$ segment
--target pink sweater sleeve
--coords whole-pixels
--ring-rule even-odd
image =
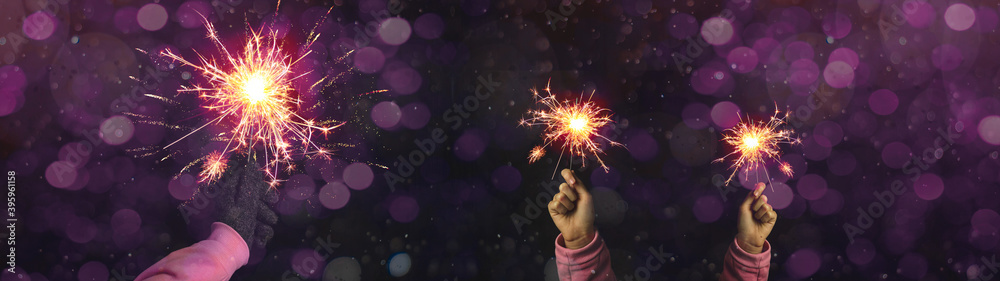
[[[173,252],[150,267],[136,277],[135,281],[203,280],[220,281],[228,280],[235,271],[248,262],[249,254],[248,246],[239,234],[226,224],[215,222],[212,226],[212,232],[209,238],[193,245]]]
[[[610,255],[599,233],[595,233],[594,239],[587,245],[579,249],[571,250],[564,247],[565,243],[561,234],[557,237],[555,245],[555,251],[558,273],[560,280],[566,281],[601,280],[615,280],[616,278],[611,267]]]
[[[723,272],[720,280],[767,280],[770,266],[770,246],[766,240],[760,254],[751,254],[741,249],[735,239],[730,245],[724,260]]]

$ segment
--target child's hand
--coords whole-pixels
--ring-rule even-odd
[[[758,183],[754,191],[750,193],[739,207],[738,229],[737,240],[739,247],[751,254],[757,254],[762,251],[766,238],[771,232],[776,221],[777,215],[770,204],[767,204],[767,197],[762,195],[765,183]]]
[[[561,173],[566,182],[559,186],[559,193],[554,196],[552,201],[548,205],[548,210],[555,224],[562,234],[565,242],[565,247],[569,249],[579,249],[589,244],[594,238],[596,232],[594,225],[595,217],[593,200],[588,190],[575,175],[570,169],[563,169]]]

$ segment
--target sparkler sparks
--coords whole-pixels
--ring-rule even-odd
[[[213,25],[206,20],[207,35],[225,57],[221,60],[229,64],[220,64],[197,53],[200,63],[194,63],[169,50],[162,51],[160,55],[171,59],[198,70],[208,81],[209,86],[183,87],[179,92],[197,93],[205,102],[202,107],[217,114],[217,117],[165,147],[169,147],[211,124],[219,124],[226,120],[232,120],[236,124],[226,134],[228,139],[224,150],[220,153],[214,153],[202,158],[204,162],[201,181],[211,181],[217,179],[226,168],[226,154],[238,151],[252,152],[255,146],[261,146],[267,163],[265,170],[272,179],[272,185],[278,183],[276,179],[280,163],[292,167],[289,163],[293,153],[300,152],[304,155],[327,155],[329,151],[311,141],[316,132],[326,135],[344,123],[319,122],[301,117],[295,112],[306,107],[297,96],[296,91],[309,91],[322,83],[327,77],[319,79],[306,89],[293,89],[293,82],[310,72],[295,73],[291,70],[295,64],[309,55],[309,50],[297,58],[284,55],[275,34],[263,34],[263,28],[258,31],[250,29],[242,53],[232,54],[222,43]],[[303,49],[307,49],[318,38],[318,34],[311,32]]]
[[[545,153],[544,147],[547,147],[558,141],[563,142],[559,160],[560,162],[564,153],[569,152],[571,164],[573,156],[585,157],[589,155],[594,156],[603,169],[608,170],[608,168],[599,155],[604,153],[597,140],[604,139],[612,146],[622,146],[621,144],[613,141],[602,135],[597,131],[602,127],[613,122],[607,109],[599,107],[589,100],[583,102],[583,95],[579,99],[559,101],[551,92],[548,84],[544,90],[548,94],[544,97],[536,90],[532,91],[538,103],[544,105],[547,110],[532,110],[527,113],[532,117],[520,121],[521,126],[544,126],[544,144],[533,148],[528,159],[530,164],[540,159]]]
[[[778,144],[801,144],[800,140],[792,136],[792,131],[778,128],[786,123],[787,114],[780,118],[777,110],[768,122],[759,121],[741,120],[735,127],[727,129],[723,132],[723,141],[733,146],[734,151],[712,162],[720,162],[733,155],[738,155],[731,166],[733,172],[725,182],[728,185],[739,170],[746,172],[751,168],[763,168],[766,176],[767,171],[764,165],[767,159],[778,161],[781,155]],[[779,167],[780,171],[790,177],[793,173],[791,165],[786,162],[780,162]],[[768,182],[770,178],[768,174]]]

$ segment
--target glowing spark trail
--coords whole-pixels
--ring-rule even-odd
[[[325,125],[329,122],[316,122],[299,116],[296,111],[309,106],[301,104],[291,83],[309,73],[293,73],[292,67],[311,52],[306,52],[295,59],[283,54],[277,37],[273,34],[263,35],[263,27],[258,31],[250,29],[242,53],[233,54],[223,45],[213,25],[206,20],[207,35],[215,44],[224,57],[225,64],[220,64],[197,53],[200,63],[194,63],[166,49],[159,54],[198,70],[208,81],[209,86],[185,87],[178,92],[196,92],[205,102],[202,107],[219,116],[163,148],[167,148],[211,124],[218,124],[226,120],[233,120],[235,124],[228,132],[226,148],[219,154],[213,154],[203,158],[204,164],[200,179],[210,181],[218,178],[225,169],[226,154],[238,151],[251,153],[257,145],[261,146],[268,165],[265,169],[272,180],[272,185],[277,183],[276,177],[280,164],[289,165],[293,153],[300,152],[304,155],[326,155],[329,151],[312,142],[315,132],[325,135],[344,123]],[[303,49],[307,49],[318,38],[318,34],[311,32]],[[317,87],[327,76],[313,83],[311,87]],[[311,89],[296,89],[306,92]]]
[[[786,123],[787,114],[779,119],[777,110],[767,123],[760,121],[752,122],[748,120],[739,122],[735,127],[727,129],[723,132],[723,141],[733,146],[734,151],[712,162],[720,162],[732,155],[737,155],[731,167],[734,171],[724,183],[729,184],[737,172],[741,170],[745,172],[754,167],[763,168],[766,176],[767,172],[764,162],[769,159],[777,161],[781,155],[778,144],[800,144],[800,140],[792,136],[793,131],[779,129],[779,127]],[[780,162],[779,168],[785,175],[792,176],[792,166],[786,162]],[[769,174],[767,178],[770,183]]]
[[[592,154],[604,170],[609,170],[599,155],[604,153],[601,147],[595,140],[604,139],[611,145],[618,146],[622,145],[607,138],[597,132],[600,128],[612,122],[610,118],[609,110],[599,107],[589,100],[583,101],[582,93],[580,99],[558,101],[547,85],[544,91],[548,94],[544,97],[536,90],[532,91],[538,103],[544,105],[547,110],[532,110],[527,113],[532,117],[520,121],[521,126],[544,126],[544,145],[533,148],[529,156],[529,164],[539,160],[545,153],[544,148],[549,146],[558,141],[563,142],[559,160],[560,162],[564,153],[569,152],[571,164],[573,156],[585,157]]]

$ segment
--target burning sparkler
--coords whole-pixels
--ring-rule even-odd
[[[733,177],[740,170],[747,172],[751,167],[762,168],[770,181],[764,162],[769,159],[777,161],[782,156],[778,144],[798,144],[802,141],[792,136],[793,131],[779,129],[786,121],[788,114],[780,118],[777,110],[768,122],[759,121],[741,120],[735,127],[727,129],[723,132],[723,141],[735,147],[734,151],[712,162],[720,162],[732,155],[738,155],[731,167],[734,171],[724,183],[729,184]],[[780,162],[779,167],[780,171],[788,176],[792,175],[793,171],[791,165],[786,162]]]
[[[209,82],[209,86],[184,87],[178,91],[198,93],[205,103],[202,107],[217,114],[217,117],[165,147],[169,147],[211,124],[218,124],[225,120],[235,120],[235,125],[226,133],[227,143],[222,153],[214,153],[200,159],[203,163],[201,175],[202,182],[216,180],[226,168],[226,154],[238,151],[251,152],[258,143],[263,148],[264,158],[268,164],[265,169],[272,180],[272,185],[277,183],[276,178],[280,163],[290,166],[292,154],[300,151],[304,155],[325,155],[330,152],[311,141],[315,133],[327,134],[344,123],[319,122],[301,117],[296,111],[305,107],[296,96],[291,82],[310,73],[293,73],[292,67],[311,53],[306,52],[296,59],[283,54],[277,36],[250,29],[242,53],[233,54],[223,45],[213,25],[205,19],[208,38],[212,40],[223,55],[225,64],[220,64],[199,54],[200,63],[194,63],[169,50],[162,51],[160,55],[171,59],[198,70]],[[311,31],[304,48],[308,50],[310,45],[318,38],[318,34]],[[301,91],[307,91],[321,84],[328,77],[324,77],[311,84],[310,89],[297,89]]]
[[[568,151],[571,163],[573,156],[584,157],[588,155],[593,155],[604,170],[609,170],[599,155],[604,153],[601,147],[596,141],[603,138],[611,145],[618,146],[622,145],[607,138],[598,132],[600,128],[612,122],[610,118],[609,110],[599,107],[589,100],[583,102],[583,94],[579,99],[558,101],[547,85],[544,91],[548,94],[544,97],[536,90],[532,90],[537,102],[545,106],[547,110],[532,110],[527,113],[532,117],[520,121],[521,126],[544,126],[544,145],[533,148],[529,156],[529,163],[533,163],[545,155],[544,147],[548,147],[559,140],[563,142],[559,160],[561,162],[563,154]]]

